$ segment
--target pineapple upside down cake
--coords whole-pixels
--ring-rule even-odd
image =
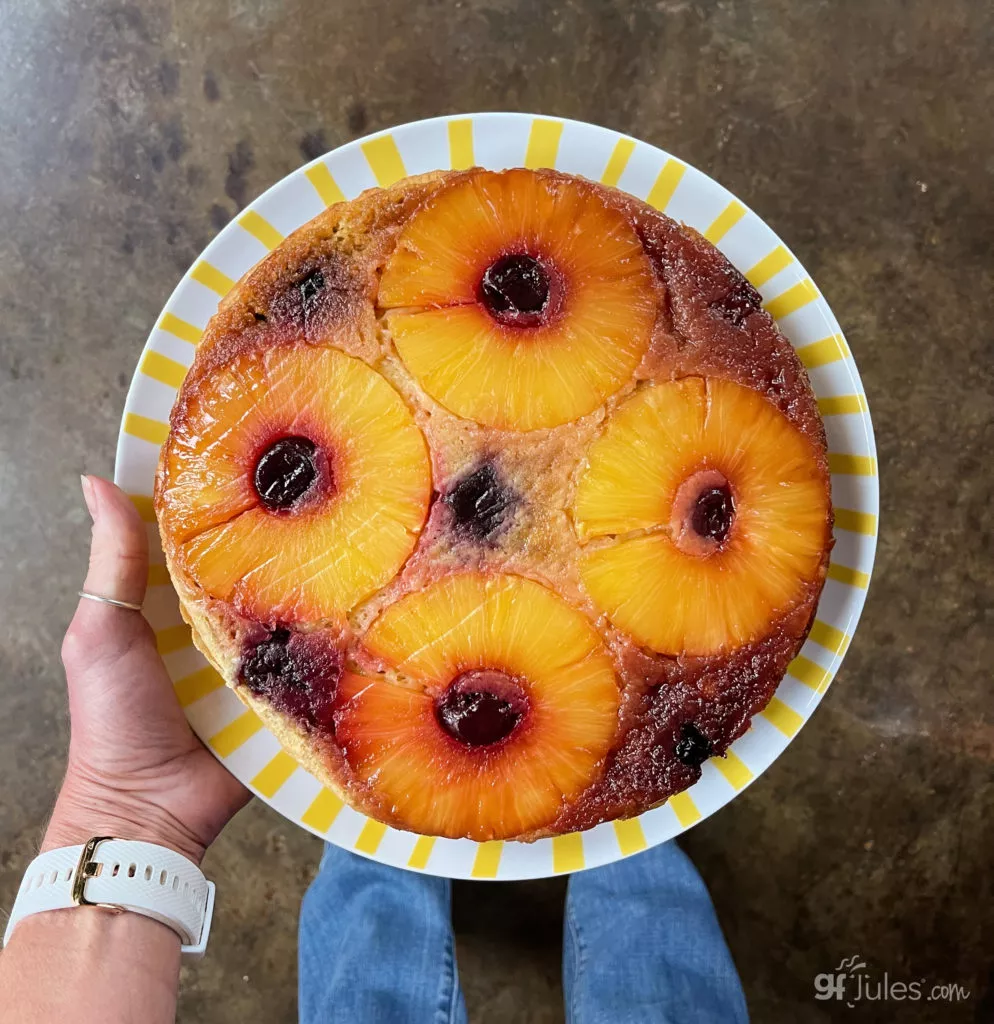
[[[395,827],[444,837],[535,839],[641,813],[698,780],[704,760],[722,753],[767,703],[808,632],[827,569],[832,523],[824,431],[805,372],[750,284],[700,235],[617,190],[554,171],[474,170],[413,177],[326,209],[252,269],[218,307],[176,402],[157,477],[155,503],[168,565],[197,646],[299,762],[356,808]]]

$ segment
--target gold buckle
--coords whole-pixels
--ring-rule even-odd
[[[116,910],[120,909],[113,904],[95,903],[85,898],[85,884],[91,878],[96,877],[99,864],[93,860],[96,849],[102,843],[116,837],[105,836],[91,838],[84,845],[74,872],[71,890],[71,898],[76,906],[94,906]]]

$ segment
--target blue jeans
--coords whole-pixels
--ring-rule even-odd
[[[618,863],[571,876],[568,887],[564,926],[563,983],[567,1024],[737,1024],[748,1020],[742,988],[703,881],[685,854],[671,841]],[[466,1024],[466,1011],[458,979],[450,914],[451,886],[446,880],[383,866],[329,845],[301,908],[299,952],[299,1013],[302,1024]]]

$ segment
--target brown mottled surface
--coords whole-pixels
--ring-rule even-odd
[[[655,141],[713,174],[763,214],[803,259],[833,305],[859,359],[878,431],[883,493],[881,550],[863,624],[839,679],[814,719],[775,767],[737,801],[689,834],[686,844],[709,882],[758,1022],[990,1021],[994,726],[991,707],[994,376],[991,191],[994,11],[978,0],[811,3],[548,3],[466,0],[460,5],[193,0],[188,3],[51,0],[46,4],[4,4],[0,170],[0,295],[6,323],[0,340],[0,701],[0,902],[8,905],[60,778],[66,735],[58,646],[83,569],[87,530],[76,477],[80,470],[109,473],[125,388],[142,341],[179,274],[238,207],[304,160],[359,133],[421,116],[466,109],[531,109],[597,121]],[[180,1021],[294,1021],[296,911],[319,845],[259,806],[232,825],[208,859],[224,896],[209,959],[185,972]],[[462,975],[474,1021],[561,1021],[557,977],[561,881],[500,888],[456,887]],[[894,978],[960,982],[974,993],[961,1005],[909,1003],[848,1009],[813,1001],[811,978],[855,952]]]

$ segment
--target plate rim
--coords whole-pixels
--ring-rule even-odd
[[[247,213],[257,213],[294,182],[309,181],[308,173],[332,160],[364,154],[364,147],[375,140],[392,139],[396,133],[414,133],[434,130],[441,124],[449,126],[454,122],[469,122],[471,137],[475,142],[478,126],[485,130],[496,124],[514,123],[522,129],[527,126],[530,140],[538,124],[557,125],[561,137],[567,127],[580,132],[591,131],[612,139],[614,147],[624,140],[632,146],[629,158],[637,148],[662,161],[661,168],[672,160],[699,177],[713,190],[741,208],[740,219],[751,216],[770,234],[789,257],[789,263],[813,285],[823,318],[841,342],[842,362],[853,386],[853,394],[862,398],[858,421],[866,454],[874,466],[874,472],[863,481],[861,511],[873,517],[873,532],[863,540],[859,573],[865,585],[848,587],[843,604],[848,615],[845,631],[847,642],[841,652],[835,651],[827,666],[817,662],[825,677],[824,685],[809,695],[802,711],[788,705],[801,719],[800,723],[772,755],[725,797],[690,821],[679,820],[679,827],[669,835],[648,842],[643,835],[643,846],[626,851],[617,827],[618,853],[590,862],[583,855],[583,841],[580,837],[580,859],[565,857],[570,866],[558,864],[554,838],[528,844],[513,840],[482,843],[471,840],[450,840],[423,837],[382,826],[383,831],[396,832],[413,840],[430,839],[431,844],[472,844],[476,849],[472,868],[439,867],[431,864],[431,846],[425,863],[417,865],[408,860],[379,855],[380,845],[368,843],[363,849],[362,834],[349,842],[302,820],[300,814],[295,815],[276,805],[279,801],[262,793],[244,776],[249,772],[234,770],[230,757],[224,756],[209,743],[211,737],[201,735],[194,716],[187,712],[195,731],[219,760],[263,801],[294,824],[304,828],[321,838],[363,856],[399,867],[450,878],[471,878],[475,880],[500,880],[540,878],[594,867],[620,860],[679,835],[715,813],[738,796],[770,768],[806,725],[837,675],[862,615],[869,584],[874,570],[879,529],[879,477],[876,471],[877,454],[872,419],[858,367],[833,310],[798,257],[764,219],[747,204],[705,172],[655,145],[628,134],[588,122],[549,115],[510,111],[482,112],[446,114],[398,124],[349,141],[298,167],[274,183],[248,204],[204,247],[171,292],[144,343],[129,386],[120,425],[115,458],[115,482],[122,483],[126,477],[125,468],[137,436],[128,429],[129,417],[146,406],[140,401],[143,385],[142,365],[148,351],[160,351],[152,346],[165,316],[183,307],[184,290],[188,288],[195,268],[213,250],[216,254],[222,241],[231,237]],[[519,864],[510,872],[500,870],[504,847],[517,847],[535,851],[540,845],[553,844],[552,857],[533,858],[534,867],[521,872]],[[476,870],[484,847],[497,858],[492,872]],[[585,832],[565,837],[569,840],[614,827],[616,822],[604,822]],[[626,821],[642,822],[643,817],[667,808],[669,801],[661,807],[652,809]],[[761,711],[752,718],[748,731],[732,747],[753,732]],[[266,256],[264,252],[251,261],[250,267]],[[817,605],[819,610],[825,598],[824,589]],[[228,690],[228,695],[241,706],[234,694]],[[682,796],[696,788],[691,787],[676,796]],[[496,167],[478,160],[477,165]],[[776,693],[784,686],[782,679]],[[150,530],[156,531],[153,519]],[[833,493],[833,510],[837,507]],[[367,826],[374,819],[365,819]],[[520,166],[510,163],[501,166]]]

